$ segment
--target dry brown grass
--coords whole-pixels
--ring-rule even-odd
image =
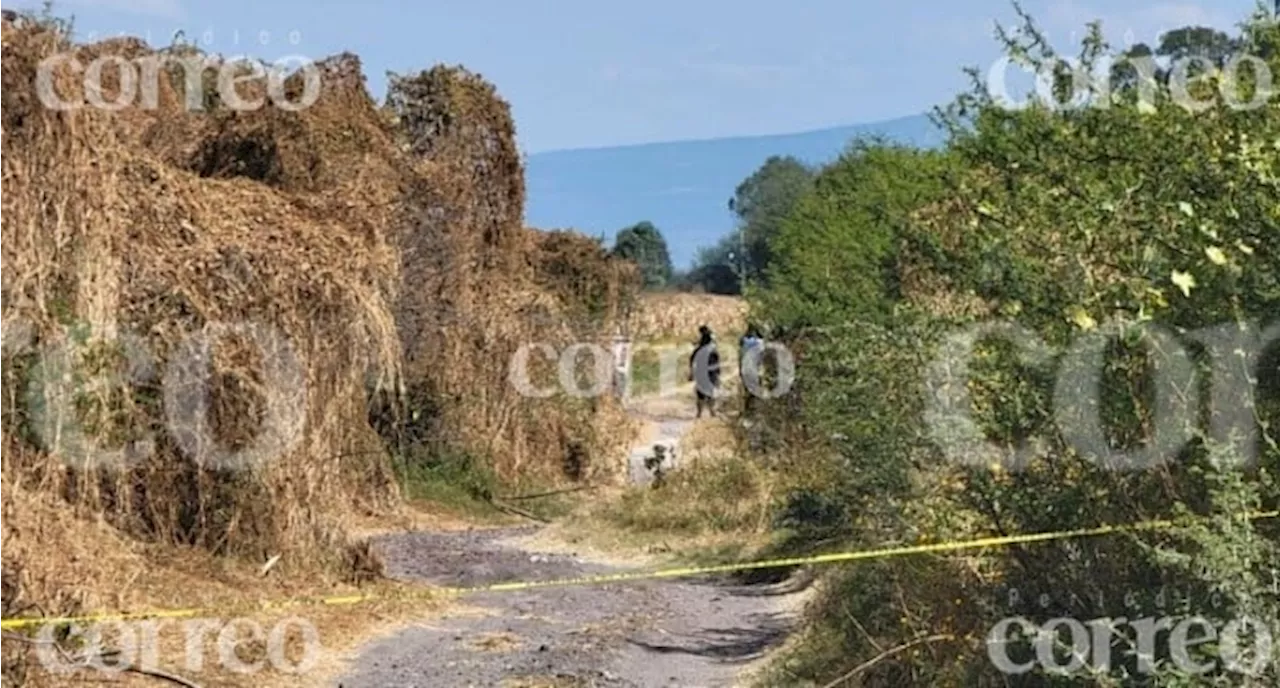
[[[483,80],[460,69],[438,68],[418,77],[428,95],[398,112],[452,123],[423,139],[376,107],[366,91],[358,59],[344,54],[323,62],[321,100],[298,114],[269,106],[253,112],[186,112],[172,83],[162,77],[159,109],[54,111],[41,106],[34,89],[37,62],[62,50],[136,57],[152,49],[132,38],[76,47],[49,26],[14,24],[3,25],[3,310],[5,341],[3,452],[5,615],[224,605],[285,595],[329,593],[378,577],[379,564],[353,536],[388,527],[399,500],[387,450],[415,430],[485,458],[504,477],[539,474],[551,479],[605,480],[618,466],[602,459],[628,439],[623,413],[610,403],[531,402],[517,394],[505,375],[510,355],[525,342],[602,341],[626,311],[628,271],[573,237],[549,239],[522,226],[523,181],[507,106]],[[273,414],[290,422],[297,443],[280,445],[254,470],[226,471],[209,466],[210,444],[182,444],[165,426],[174,402],[198,403],[198,387],[162,388],[159,375],[131,386],[106,381],[121,366],[123,334],[136,334],[162,373],[191,336],[250,322],[283,336],[297,357],[296,377],[264,378],[266,364],[289,361],[283,351],[242,336],[223,337],[203,355],[209,369],[208,436],[230,450],[247,448]],[[155,444],[128,468],[69,464],[77,446],[67,434],[36,440],[32,399],[24,396],[35,348],[69,345],[69,362],[93,384],[74,393],[55,384],[40,390],[44,402],[71,401],[91,444],[139,449],[148,436]],[[84,77],[64,70],[53,77],[59,91],[70,94]],[[336,610],[321,610],[356,633],[369,626]],[[422,411],[422,428],[407,428],[405,402]],[[254,573],[263,561],[278,554],[281,560],[266,578]],[[393,400],[378,410],[370,423],[370,399]]]
[[[498,632],[492,633],[482,634],[472,639],[471,644],[477,650],[489,652],[507,652],[512,650],[520,645],[520,638],[512,633]]]
[[[682,455],[690,461],[695,462],[701,459],[711,459],[729,457],[737,450],[738,439],[733,428],[727,423],[717,418],[696,422],[684,436],[680,444]]]
[[[563,521],[557,523],[530,539],[531,546],[541,550],[589,553],[593,559],[625,566],[659,566],[687,562],[721,563],[762,548],[768,543],[773,500],[784,492],[792,477],[745,457],[730,421],[722,418],[706,418],[695,423],[680,441],[680,468],[667,476],[664,486],[615,488],[598,494]],[[673,413],[672,399],[643,399],[644,411],[670,417]],[[651,427],[642,436],[653,437],[657,430]],[[685,412],[693,401],[681,400]]]
[[[36,61],[65,45],[49,31],[4,29],[6,126],[3,133],[5,325],[29,324],[36,347],[72,343],[76,325],[88,326],[88,340],[72,347],[72,360],[87,378],[98,384],[121,356],[120,334],[136,334],[155,363],[172,362],[190,336],[215,334],[220,326],[252,323],[279,334],[294,351],[298,376],[263,380],[263,364],[288,362],[278,347],[262,350],[245,337],[226,337],[211,350],[209,434],[233,450],[244,448],[264,430],[263,416],[277,413],[297,442],[267,446],[273,456],[255,470],[230,474],[203,465],[212,447],[180,444],[166,432],[164,410],[200,402],[200,389],[162,390],[157,379],[129,387],[104,383],[75,396],[53,384],[43,390],[45,402],[73,401],[86,410],[81,420],[93,441],[111,447],[152,435],[155,449],[129,470],[90,466],[70,471],[65,459],[81,455],[66,437],[48,444],[30,441],[30,404],[16,392],[31,363],[10,357],[5,429],[4,487],[61,494],[130,533],[165,543],[188,544],[259,559],[281,552],[303,569],[336,561],[343,545],[341,521],[347,511],[389,504],[394,497],[392,477],[370,442],[364,402],[368,382],[390,388],[399,376],[399,344],[392,309],[400,278],[394,247],[381,237],[357,234],[319,212],[307,211],[282,192],[247,179],[209,180],[166,164],[129,144],[128,119],[90,108],[61,113],[37,106],[31,94]]]
[[[662,341],[681,340],[696,341],[699,324],[707,324],[722,342],[736,341],[746,327],[747,303],[739,297],[711,294],[653,293],[641,295],[639,303],[630,321],[631,335],[635,341]]]
[[[393,79],[392,111],[405,134],[405,147],[423,156],[433,169],[427,201],[445,211],[423,221],[402,239],[406,282],[415,286],[399,304],[408,378],[418,394],[437,401],[428,431],[437,438],[488,458],[499,476],[552,479],[611,479],[614,465],[606,459],[626,436],[611,430],[626,424],[617,408],[605,399],[586,404],[564,403],[564,398],[529,399],[508,382],[508,363],[525,344],[549,344],[558,352],[578,342],[605,343],[626,290],[626,270],[597,246],[593,249],[584,238],[563,234],[545,235],[523,228],[523,175],[509,108],[483,79],[465,70],[439,67],[411,77]]]
[[[5,598],[5,616],[33,614],[50,599],[63,611],[83,614],[140,612],[156,609],[208,609],[197,618],[219,619],[248,618],[267,628],[289,616],[300,616],[316,626],[323,650],[315,669],[300,677],[269,670],[247,676],[234,674],[217,661],[216,635],[208,638],[203,651],[207,666],[195,672],[185,667],[182,618],[160,628],[159,668],[208,686],[312,685],[344,669],[344,658],[370,633],[388,631],[437,608],[444,600],[422,595],[428,592],[384,581],[352,585],[330,576],[273,569],[264,576],[256,564],[216,556],[204,549],[147,544],[127,537],[92,513],[74,513],[52,495],[17,490],[5,493],[5,557],[21,565],[6,565],[5,578],[14,580],[18,595]],[[266,611],[261,603],[301,598],[354,594],[376,595],[383,599],[352,606],[303,605]],[[28,685],[64,685],[68,678],[43,672],[34,657],[26,655]],[[6,640],[6,660],[11,662],[33,649]],[[155,685],[154,679],[122,674],[123,685]],[[102,680],[102,675],[85,671],[85,680]]]

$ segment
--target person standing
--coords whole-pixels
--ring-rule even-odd
[[[720,374],[720,358],[709,326],[703,325],[699,329],[699,340],[690,358],[690,380],[695,382],[697,417],[701,419],[704,407],[713,418],[715,414],[715,399],[718,393]]]
[[[762,360],[764,345],[763,339],[758,328],[755,324],[750,324],[740,340],[739,355],[739,377],[744,397],[743,407],[744,415],[751,413],[754,407],[755,391],[761,385]]]

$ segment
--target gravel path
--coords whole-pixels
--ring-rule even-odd
[[[741,685],[737,677],[765,652],[786,638],[805,593],[782,585],[736,586],[719,581],[663,580],[546,588],[516,592],[476,593],[462,600],[468,605],[366,647],[350,673],[337,681],[342,688],[505,686],[626,687],[657,686],[705,687]],[[390,576],[445,585],[472,585],[520,580],[548,580],[620,570],[572,556],[533,552],[515,543],[537,530],[524,528],[444,533],[414,533],[387,537],[380,541]]]
[[[746,586],[705,579],[659,579],[655,580],[469,594],[442,615],[364,647],[349,674],[337,680],[340,688],[454,687],[557,688],[678,686],[696,688],[743,685],[743,674],[758,665],[762,656],[785,640],[808,593],[804,586],[783,584]],[[530,536],[540,533],[537,526],[460,532],[419,532],[387,536],[376,541],[391,577],[448,586],[468,586],[502,582],[562,579],[624,570],[614,565],[566,554],[539,551]],[[628,410],[645,424],[645,431],[627,460],[632,484],[648,483],[653,473],[643,465],[656,443],[678,443],[693,423],[692,391],[686,397],[646,399]],[[557,542],[543,545],[558,552],[573,551]],[[679,468],[680,451],[664,470]]]

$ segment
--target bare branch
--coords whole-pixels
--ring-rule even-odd
[[[831,682],[821,688],[833,688],[840,685],[887,658],[900,653],[917,645],[946,640],[956,640],[952,634],[938,634],[930,636],[923,637],[895,647],[883,652]]]

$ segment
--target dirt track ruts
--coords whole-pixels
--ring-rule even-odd
[[[738,676],[760,656],[786,638],[803,593],[782,585],[740,586],[722,582],[663,579],[657,580],[471,594],[444,615],[365,647],[350,673],[337,681],[342,688],[501,686],[593,686],[614,688],[648,686],[712,687],[740,685]],[[379,542],[393,577],[449,585],[556,579],[620,570],[571,556],[530,551],[512,541],[537,529],[518,528],[434,533],[419,532],[385,537]]]
[[[808,590],[791,582],[769,585],[735,585],[722,580],[670,578],[468,594],[440,615],[363,647],[349,672],[336,682],[343,688],[455,688],[476,686],[514,688],[630,688],[656,686],[707,688],[744,685],[744,676],[788,637]],[[564,579],[625,570],[617,565],[576,556],[561,541],[543,545],[556,552],[541,551],[534,536],[547,534],[534,527],[394,534],[374,540],[393,578],[450,586],[470,586],[491,583]],[[647,428],[627,460],[632,483],[648,482],[642,459],[655,440],[678,440],[694,426],[690,392],[680,397],[646,398],[628,409]]]

